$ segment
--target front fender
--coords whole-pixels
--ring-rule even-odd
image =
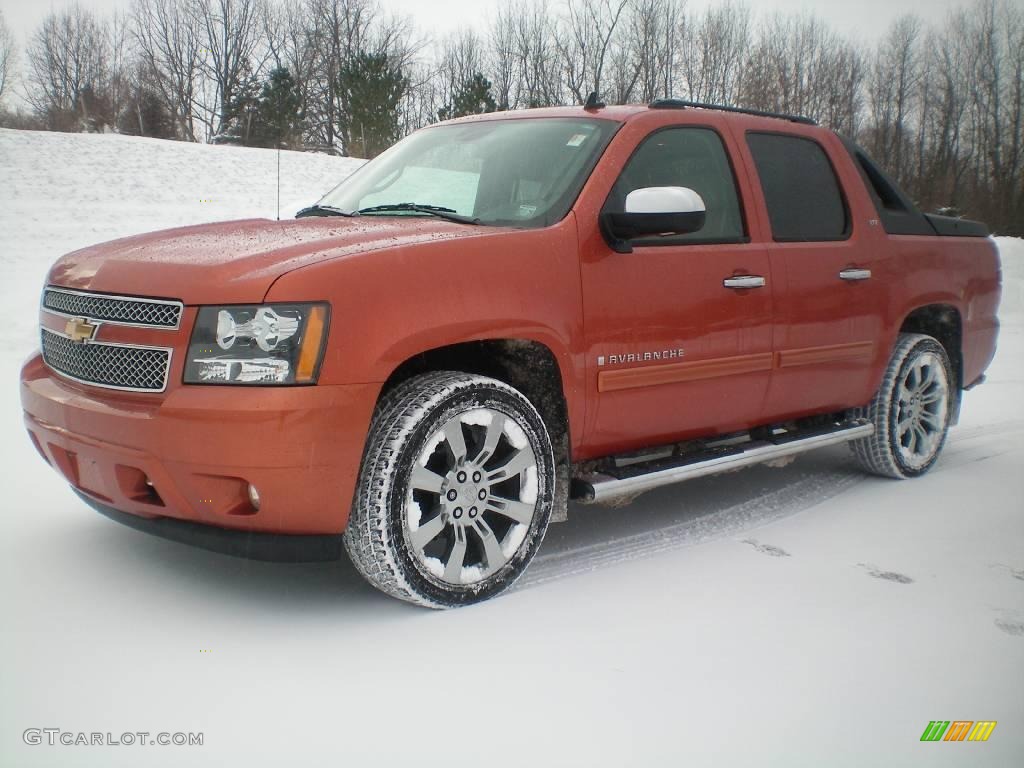
[[[571,214],[559,224],[544,229],[508,231],[488,237],[410,245],[327,260],[288,272],[276,280],[265,297],[268,302],[328,301],[332,306],[330,336],[320,375],[321,384],[384,382],[400,364],[425,351],[467,341],[500,338],[536,340],[550,349],[559,363],[572,422],[582,424],[581,392],[584,363],[582,336],[582,306],[576,228]]]

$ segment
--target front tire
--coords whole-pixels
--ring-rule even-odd
[[[945,443],[955,404],[954,378],[948,355],[940,343],[930,336],[906,333],[900,334],[879,390],[870,404],[853,412],[854,417],[868,420],[876,426],[873,436],[849,443],[860,465],[870,473],[890,478],[901,479],[923,475],[934,465]]]
[[[554,504],[555,466],[552,445],[542,418],[526,397],[503,382],[481,376],[449,372],[423,374],[404,383],[382,400],[372,423],[349,524],[343,538],[353,564],[373,586],[397,598],[432,608],[456,607],[488,599],[509,588],[531,562],[545,534]]]

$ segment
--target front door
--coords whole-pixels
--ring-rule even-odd
[[[686,186],[701,195],[707,210],[705,226],[694,234],[634,241],[632,253],[617,253],[598,235],[582,243],[582,278],[589,398],[594,407],[588,418],[588,455],[602,455],[676,441],[698,435],[743,430],[759,422],[772,366],[771,330],[772,308],[769,256],[765,245],[751,244],[726,138],[709,127],[680,126],[660,129],[649,135],[628,160],[605,205],[605,210],[623,210],[626,194],[638,188],[665,186]]]

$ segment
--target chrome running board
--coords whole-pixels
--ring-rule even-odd
[[[574,500],[584,503],[601,503],[625,497],[632,497],[661,486],[701,477],[730,471],[790,456],[819,448],[867,437],[874,433],[874,425],[864,420],[855,420],[811,430],[787,431],[777,430],[767,439],[750,440],[736,445],[702,451],[698,453],[580,475],[573,478],[571,493]]]

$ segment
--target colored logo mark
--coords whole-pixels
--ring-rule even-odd
[[[998,721],[930,721],[920,739],[922,741],[987,741]]]

